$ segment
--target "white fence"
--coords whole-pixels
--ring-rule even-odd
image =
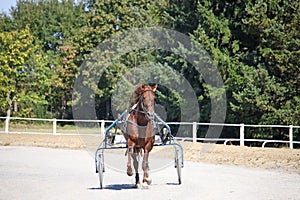
[[[293,144],[300,144],[300,141],[293,141],[293,129],[300,129],[300,126],[286,125],[259,125],[237,124],[230,124],[208,123],[186,122],[167,122],[168,125],[188,125],[192,126],[192,137],[176,137],[176,139],[195,142],[199,141],[210,142],[220,142],[218,141],[224,142],[225,146],[229,142],[234,141],[238,141],[240,144],[240,146],[244,146],[246,142],[261,142],[263,148],[268,143],[287,143],[292,150],[293,148]],[[64,122],[69,123],[73,122],[82,123],[100,123],[100,131],[98,134],[105,132],[105,127],[106,123],[111,123],[114,121],[108,120],[90,120],[56,119],[25,118],[9,117],[11,118],[5,117],[0,117],[0,120],[4,120],[4,131],[0,130],[0,133],[4,133],[9,134],[7,133],[30,134],[42,134],[65,135],[75,135],[68,133],[62,133],[57,130],[57,122]],[[245,127],[270,128],[284,128],[288,129],[288,136],[289,140],[281,140],[259,139],[249,139],[245,138]],[[239,127],[239,138],[206,138],[208,137],[197,138],[197,130],[199,126],[211,126],[234,127]],[[51,132],[39,131],[10,131],[10,124],[11,120],[36,121],[42,121],[51,123]],[[88,135],[87,133],[82,135]]]

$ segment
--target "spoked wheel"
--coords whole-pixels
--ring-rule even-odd
[[[105,170],[104,169],[104,159],[103,154],[99,154],[98,164],[97,169],[98,167],[98,173],[100,185],[100,189],[104,188],[103,187],[103,174]]]
[[[178,148],[175,148],[175,167],[177,171],[178,177],[178,183],[181,184],[181,169],[183,166],[183,161],[182,154]]]

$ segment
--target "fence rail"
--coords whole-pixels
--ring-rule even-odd
[[[300,126],[286,125],[262,125],[238,124],[232,124],[210,123],[186,122],[167,122],[168,125],[192,125],[192,137],[176,137],[176,139],[195,142],[199,141],[208,142],[224,142],[224,146],[229,142],[236,141],[240,143],[240,146],[245,146],[245,142],[261,142],[263,149],[267,143],[285,143],[289,144],[290,149],[294,148],[293,144],[300,144],[300,141],[293,141],[293,129],[300,129]],[[104,134],[105,128],[106,123],[112,123],[112,120],[85,120],[63,119],[54,119],[29,118],[9,117],[0,117],[0,120],[5,120],[4,131],[0,130],[0,133],[4,133],[9,134],[7,133],[32,134],[42,134],[65,135],[75,135],[73,134],[67,134],[61,133],[57,131],[57,122],[68,122],[100,123],[100,132],[97,134]],[[249,127],[272,128],[287,128],[289,133],[289,140],[281,140],[259,139],[249,139],[245,138],[245,127]],[[199,126],[210,126],[239,127],[239,138],[206,138],[208,137],[200,138],[197,137],[197,131]],[[25,131],[10,131],[10,120],[41,121],[53,123],[52,124],[51,132],[47,132],[39,131],[41,132]],[[82,134],[85,135],[98,135],[96,134]]]

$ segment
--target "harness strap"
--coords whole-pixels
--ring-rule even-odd
[[[137,108],[138,103],[135,104],[131,107],[129,112],[131,112],[131,110],[135,110],[136,106]]]
[[[130,120],[127,120],[127,122],[137,127],[144,128],[148,127],[147,126],[146,124],[146,126],[142,126],[137,124],[134,122]]]

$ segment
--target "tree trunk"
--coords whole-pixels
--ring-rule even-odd
[[[10,98],[10,93],[8,93],[7,96],[8,106],[7,113],[7,117],[10,118],[11,114],[12,104],[12,100]]]

